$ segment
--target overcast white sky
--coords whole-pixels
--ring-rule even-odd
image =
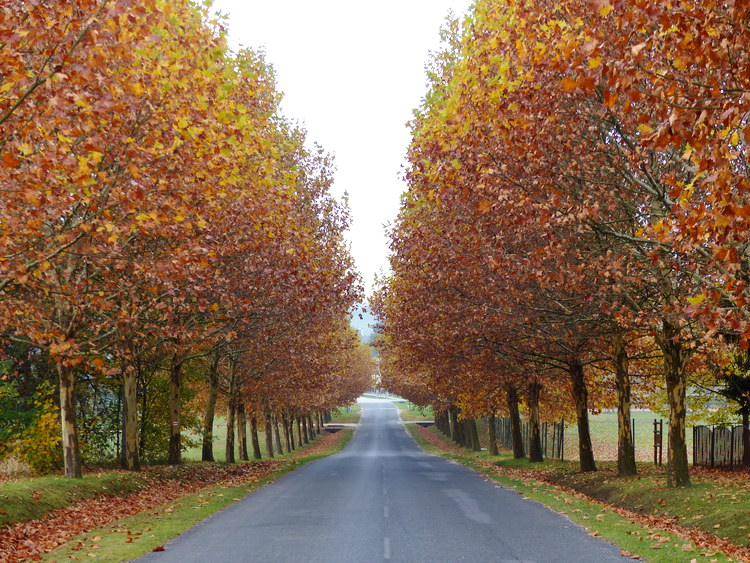
[[[269,62],[276,68],[279,87],[284,93],[283,112],[306,125],[309,140],[317,142],[334,155],[337,168],[335,194],[349,193],[353,222],[349,235],[355,260],[369,292],[376,272],[387,269],[387,244],[383,226],[395,218],[405,185],[401,178],[409,136],[406,123],[425,92],[424,65],[430,52],[439,46],[439,29],[449,11],[464,16],[472,0],[383,0],[376,2],[349,0],[215,0],[214,10],[227,14],[231,46],[264,47]]]

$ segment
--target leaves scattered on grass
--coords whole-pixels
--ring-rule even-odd
[[[135,493],[124,495],[105,495],[81,501],[67,507],[52,511],[40,519],[10,526],[0,532],[0,561],[7,563],[41,559],[42,555],[66,543],[75,536],[135,514],[151,510],[154,517],[171,513],[174,509],[174,503],[182,497],[213,485],[228,486],[239,486],[258,482],[285,466],[297,464],[299,459],[316,456],[332,449],[346,437],[344,433],[323,433],[316,441],[284,458],[239,464],[193,463],[171,467],[149,467],[143,472],[149,484]],[[142,533],[123,529],[116,531],[127,534],[127,541],[132,542]],[[75,548],[82,550],[88,545],[80,540]],[[87,555],[97,557],[96,552]],[[87,549],[96,549],[89,544]]]
[[[750,562],[750,547],[736,545],[725,538],[720,538],[705,531],[689,528],[678,524],[678,518],[640,513],[607,503],[559,482],[560,469],[541,467],[535,468],[508,468],[497,464],[495,460],[476,457],[467,460],[487,474],[507,477],[518,480],[531,487],[542,485],[551,486],[570,496],[598,505],[604,509],[612,511],[652,533],[645,538],[656,542],[648,546],[653,549],[661,549],[661,544],[671,539],[658,535],[658,531],[668,532],[679,538],[690,542],[707,553],[722,552],[736,560]],[[452,456],[467,458],[467,451],[428,428],[416,427],[414,430],[422,440],[439,451],[445,452]],[[734,485],[740,483],[743,488],[750,487],[748,483],[742,480],[742,474],[701,470],[697,469],[696,474],[713,479],[717,477],[726,482]],[[684,544],[683,551],[692,551],[692,545]],[[564,498],[565,504],[573,504],[569,498]],[[604,515],[600,513],[594,517],[600,520]],[[569,512],[581,512],[577,508]]]

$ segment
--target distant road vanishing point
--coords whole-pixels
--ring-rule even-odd
[[[460,464],[423,452],[406,431],[391,401],[361,398],[362,420],[350,444],[339,454],[312,462],[266,486],[210,518],[166,544],[166,551],[150,554],[139,561],[164,563],[252,561],[257,562],[430,562],[492,562],[515,561],[590,563],[626,560],[616,547],[594,537],[561,515],[492,482]]]

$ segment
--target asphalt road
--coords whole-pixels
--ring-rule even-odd
[[[361,399],[362,420],[350,444],[339,454],[310,463],[264,487],[166,544],[166,551],[148,555],[140,560],[163,563],[252,561],[263,562],[450,562],[459,561],[482,562],[520,561],[594,563],[623,560],[618,548],[592,537],[575,524],[535,502],[526,500],[512,490],[501,488],[469,469],[449,460],[423,453],[398,419],[397,410],[389,401]]]

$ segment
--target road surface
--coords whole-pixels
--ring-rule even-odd
[[[617,548],[593,537],[561,515],[555,513],[509,489],[502,488],[460,464],[424,453],[407,433],[390,401],[360,398],[362,409],[361,423],[349,445],[338,454],[305,465],[234,504],[166,544],[166,551],[148,555],[140,561],[165,563],[254,561],[259,562],[455,562],[491,562],[514,561],[597,563],[623,560]]]

